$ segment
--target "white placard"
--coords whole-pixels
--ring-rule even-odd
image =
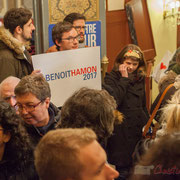
[[[125,9],[124,8],[124,2],[126,1],[122,0],[108,0],[108,11],[119,10]]]
[[[51,96],[52,94],[51,100],[57,107],[62,106],[68,97],[72,95],[73,92],[82,87],[86,87],[96,89],[101,89],[101,78],[100,55],[100,47],[90,47],[88,48],[84,48],[73,50],[61,51],[53,53],[49,53],[37,55],[32,56],[33,64],[34,69],[40,69],[42,73],[50,85],[51,91]]]
[[[158,83],[162,77],[166,75],[166,72],[169,66],[169,63],[172,58],[174,54],[172,53],[168,50],[165,54],[161,61],[155,66],[153,70],[152,77],[156,83]]]

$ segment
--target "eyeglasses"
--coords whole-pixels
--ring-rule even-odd
[[[32,112],[36,110],[35,109],[38,105],[42,103],[44,101],[41,101],[39,102],[35,105],[22,105],[17,103],[14,107],[17,108],[18,111],[22,111],[24,107],[24,109],[28,112]]]
[[[78,35],[74,37],[71,36],[67,38],[63,38],[62,40],[69,40],[67,41],[72,42],[76,39],[78,42],[80,39],[80,35]]]
[[[82,29],[85,29],[87,27],[85,26],[74,26],[74,28],[78,31]]]

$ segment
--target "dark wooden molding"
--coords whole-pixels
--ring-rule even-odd
[[[127,3],[127,4],[131,6],[133,16],[134,24],[135,29],[137,38],[138,46],[143,50],[145,57],[146,60],[149,60],[154,59],[155,55],[156,57],[156,52],[154,42],[151,26],[151,24],[148,10],[147,5],[147,0],[132,0]]]
[[[179,48],[180,46],[180,25],[177,25],[177,48]]]

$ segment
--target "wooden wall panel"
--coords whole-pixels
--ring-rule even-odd
[[[127,18],[125,10],[120,10],[116,11],[107,11],[106,14],[106,28],[107,54],[108,60],[109,58],[108,72],[111,71],[112,67],[113,67],[114,61],[119,51],[127,44],[131,43],[131,39],[129,35],[129,30]]]
[[[132,8],[132,10],[134,22],[135,29],[137,38],[138,46],[143,50],[145,57],[146,60],[153,60],[156,55],[153,36],[151,26],[148,10],[147,5],[147,1],[145,0],[132,0],[127,4],[130,4]]]
[[[177,48],[180,47],[180,25],[177,25]]]

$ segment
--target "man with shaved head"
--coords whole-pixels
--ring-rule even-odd
[[[1,82],[0,87],[0,99],[1,99],[7,102],[12,106],[13,106],[13,108],[16,103],[16,97],[14,93],[14,90],[17,84],[19,83],[20,79],[16,77],[10,76],[8,77]]]

